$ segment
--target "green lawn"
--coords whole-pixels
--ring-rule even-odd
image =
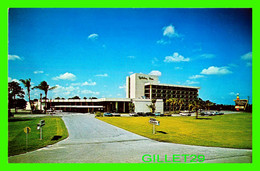
[[[44,147],[48,145],[53,144],[59,141],[68,137],[68,133],[65,125],[63,121],[60,117],[55,117],[27,118],[23,118],[19,117],[21,118],[13,118],[9,119],[8,126],[8,155],[10,156],[18,154],[25,153],[26,151],[26,135],[24,131],[25,126],[26,127],[30,127],[31,131],[28,136],[28,144],[27,151],[30,151]],[[38,130],[37,129],[37,124],[41,120],[45,120],[45,124],[46,124],[43,128],[43,140],[39,139],[40,135],[40,131]]]
[[[101,120],[124,129],[149,138],[160,141],[177,143],[182,144],[219,147],[237,148],[248,149],[252,149],[252,113],[238,113],[236,114],[231,114],[219,116],[215,116],[205,117],[203,118],[212,118],[210,119],[195,119],[195,117],[157,117],[156,119],[160,121],[160,126],[156,126],[156,134],[152,134],[152,125],[148,123],[150,117],[97,117]]]

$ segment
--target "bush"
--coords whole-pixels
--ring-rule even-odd
[[[100,112],[96,112],[95,115],[95,117],[103,117],[103,114]]]

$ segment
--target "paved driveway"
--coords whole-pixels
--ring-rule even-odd
[[[167,161],[173,161],[173,154],[193,154],[197,155],[201,154],[205,156],[205,163],[247,163],[252,161],[252,150],[221,148],[196,146],[159,142],[137,135],[94,118],[93,115],[85,114],[68,114],[62,116],[63,119],[69,131],[69,138],[53,145],[28,153],[10,157],[9,158],[9,163],[143,163],[142,158],[143,154],[158,155],[160,161],[164,161],[167,154]],[[185,162],[185,157],[176,158],[176,161]],[[186,162],[189,162],[191,158],[187,157]],[[157,160],[157,155],[155,159]]]

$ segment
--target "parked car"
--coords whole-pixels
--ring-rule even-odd
[[[151,112],[146,112],[146,114],[145,112],[146,116],[155,116],[155,114]]]
[[[163,116],[165,115],[159,112],[155,112],[154,115],[157,116]]]
[[[205,112],[201,112],[200,115],[203,116],[213,116],[214,114],[214,112],[210,112],[209,111]]]
[[[140,116],[145,116],[147,115],[143,112],[137,112],[137,115]]]
[[[118,113],[112,113],[112,116],[122,116]]]
[[[222,112],[213,112],[214,115],[224,115],[224,113]]]
[[[184,111],[180,112],[179,114],[182,116],[191,116],[191,113],[193,113],[187,110]]]
[[[181,112],[180,115],[183,116],[191,116],[191,113],[187,112]]]
[[[133,117],[138,116],[138,114],[134,112],[132,113],[130,113],[129,116],[135,116]]]
[[[104,116],[108,116],[109,117],[114,116],[110,113],[106,112],[102,115]]]

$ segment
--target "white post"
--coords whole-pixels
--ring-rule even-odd
[[[40,127],[40,140],[42,140],[42,127]]]
[[[155,124],[153,124],[153,134],[155,134]]]
[[[26,133],[26,150],[27,152],[28,140],[28,133]]]

